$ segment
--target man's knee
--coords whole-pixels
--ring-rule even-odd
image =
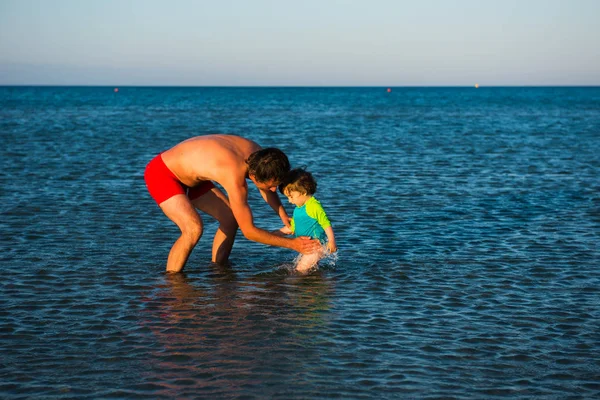
[[[182,230],[182,236],[195,245],[200,239],[202,235],[203,231],[203,227],[201,221],[193,221],[195,222],[190,222],[185,225]]]

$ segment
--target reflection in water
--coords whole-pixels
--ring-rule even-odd
[[[157,345],[150,360],[155,360],[157,364],[149,366],[150,375],[146,379],[147,383],[162,382],[158,390],[161,394],[182,396],[182,390],[189,390],[191,395],[201,390],[203,394],[235,396],[254,390],[262,394],[269,385],[283,387],[301,384],[307,374],[318,373],[319,356],[314,350],[314,332],[327,323],[333,283],[318,273],[308,277],[285,276],[275,273],[267,277],[255,276],[241,281],[232,268],[211,266],[212,272],[207,276],[197,278],[182,274],[165,274],[164,286],[158,288],[153,296],[145,300],[146,308],[145,323]]]

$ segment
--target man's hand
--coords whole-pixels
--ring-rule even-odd
[[[321,243],[316,239],[312,239],[303,236],[293,239],[295,244],[294,249],[300,253],[305,254],[310,254],[318,251],[322,249]]]

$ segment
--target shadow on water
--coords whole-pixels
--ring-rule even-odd
[[[311,373],[318,373],[319,355],[315,352],[312,331],[327,323],[334,283],[319,273],[300,278],[277,272],[241,278],[234,268],[210,265],[208,273],[202,276],[183,274],[165,274],[164,279],[144,302],[144,315],[140,319],[156,344],[147,361],[145,382],[152,385],[152,395],[176,396],[197,395],[236,397],[247,393],[264,394],[272,387],[282,388],[308,384]]]

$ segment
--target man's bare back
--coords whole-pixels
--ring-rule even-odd
[[[192,187],[203,181],[211,180],[223,185],[233,179],[240,182],[246,179],[247,172],[245,161],[249,155],[262,148],[256,143],[238,136],[226,135],[209,135],[191,138],[162,153],[163,160],[169,169],[187,186]]]

